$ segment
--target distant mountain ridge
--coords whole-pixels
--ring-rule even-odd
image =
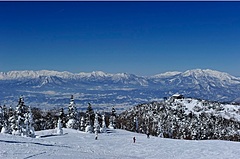
[[[54,76],[62,78],[69,78],[67,79],[75,78],[94,77],[122,77],[128,78],[132,75],[133,76],[145,78],[149,79],[156,78],[160,78],[176,76],[177,75],[188,76],[192,75],[197,76],[211,76],[222,79],[230,79],[228,78],[236,79],[240,80],[240,77],[235,77],[227,73],[208,69],[194,69],[192,70],[188,70],[184,72],[175,71],[163,73],[148,77],[143,76],[139,76],[132,74],[122,73],[110,74],[112,73],[107,73],[100,71],[94,71],[90,73],[81,72],[79,73],[73,73],[65,71],[61,72],[57,71],[45,70],[36,71],[28,70],[22,71],[18,71],[0,72],[0,80],[20,79],[27,78],[37,78],[41,76]]]
[[[76,94],[76,99],[82,103],[87,102],[91,102],[96,104],[109,105],[120,105],[124,102],[124,105],[129,105],[161,99],[162,98],[173,94],[177,92],[187,96],[215,101],[232,101],[240,99],[240,78],[231,75],[227,73],[208,69],[196,69],[183,72],[178,72],[176,71],[163,73],[147,77],[124,73],[111,74],[100,71],[96,71],[89,73],[71,73],[66,71],[62,72],[45,70],[35,71],[18,71],[0,72],[0,87],[2,91],[0,94],[0,104],[8,102],[12,99],[17,99],[20,94],[25,95],[31,102],[31,97],[34,97],[35,104],[38,104],[44,101],[48,105],[59,105],[68,100],[66,98],[71,94]],[[41,92],[50,92],[56,92],[51,94],[51,98],[46,94]]]

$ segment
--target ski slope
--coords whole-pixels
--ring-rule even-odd
[[[70,129],[63,129],[64,135],[58,136],[53,135],[56,130],[48,130],[36,132],[39,138],[31,138],[16,136],[5,134],[0,134],[0,159],[7,159],[17,158],[22,159],[67,159],[72,159],[76,158],[87,159],[157,159],[191,159],[195,158],[202,159],[237,159],[240,155],[240,143],[236,142],[211,140],[205,141],[194,141],[170,139],[159,138],[150,136],[149,140],[144,134],[138,134],[122,130],[115,130],[111,133],[98,134],[98,140],[95,140],[95,135],[82,132]],[[132,140],[134,135],[136,138],[136,144]]]

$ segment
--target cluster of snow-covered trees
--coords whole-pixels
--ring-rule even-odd
[[[94,111],[90,103],[88,103],[88,107],[85,113],[83,112],[79,112],[76,107],[76,105],[74,101],[73,96],[71,96],[70,103],[68,107],[68,114],[64,116],[64,112],[62,108],[59,116],[62,122],[64,127],[69,128],[76,129],[81,131],[90,132],[106,132],[107,125],[110,125],[107,127],[114,129],[115,127],[115,119],[116,115],[114,107],[112,109],[112,113],[110,114],[106,112],[94,112]]]
[[[20,97],[16,109],[10,108],[12,107],[8,108],[4,105],[2,108],[0,105],[0,119],[1,133],[7,133],[17,135],[25,136],[30,137],[34,137],[35,135],[34,127],[33,124],[34,124],[32,112],[30,107],[28,107],[24,104],[24,100],[23,97]]]
[[[20,96],[18,104],[15,109],[11,107],[7,108],[5,105],[0,107],[0,129],[2,133],[7,133],[11,134],[18,135],[33,137],[35,136],[34,131],[49,129],[57,129],[57,134],[62,134],[63,132],[62,128],[65,127],[87,132],[96,132],[94,133],[106,132],[107,127],[114,129],[115,127],[115,122],[116,114],[113,106],[111,113],[103,112],[99,113],[94,111],[90,103],[88,105],[86,112],[78,112],[77,108],[72,95],[69,104],[67,113],[65,113],[63,108],[59,109],[47,110],[42,110],[37,108],[33,108],[27,107],[24,103],[24,98]]]
[[[231,115],[230,110],[226,111],[225,105],[218,103],[203,101],[192,99],[176,99],[170,98],[160,102],[154,102],[146,104],[141,104],[121,113],[117,119],[117,128],[119,128],[146,134],[150,133],[151,135],[158,136],[166,138],[185,139],[193,140],[216,139],[229,140],[236,141],[240,141],[240,127],[239,116],[240,110],[234,110]],[[239,106],[235,108],[239,109]]]

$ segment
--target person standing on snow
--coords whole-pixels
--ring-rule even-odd
[[[147,136],[147,138],[150,138],[150,133],[148,131]]]
[[[136,141],[136,138],[134,136],[133,138],[133,143],[137,142]]]

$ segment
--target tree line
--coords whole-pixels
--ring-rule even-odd
[[[0,129],[2,133],[5,133],[24,136],[33,137],[35,136],[35,131],[45,130],[50,129],[54,129],[59,127],[59,120],[62,127],[75,129],[81,131],[90,132],[106,132],[107,127],[114,129],[116,124],[116,112],[113,106],[111,112],[98,112],[94,111],[90,103],[88,103],[88,107],[86,112],[82,112],[78,111],[72,95],[69,102],[67,113],[63,108],[57,109],[46,110],[42,110],[38,108],[33,108],[25,105],[24,98],[21,96],[18,101],[18,105],[14,108],[5,106],[0,106]]]

